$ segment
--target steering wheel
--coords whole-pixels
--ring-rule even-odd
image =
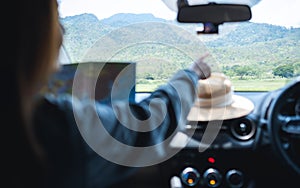
[[[269,110],[268,119],[268,129],[271,142],[275,151],[284,162],[290,167],[294,170],[300,175],[300,116],[299,112],[300,106],[300,78],[298,78],[292,82],[279,91],[277,96],[272,103]]]

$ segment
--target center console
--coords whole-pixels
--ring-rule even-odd
[[[255,158],[252,151],[255,143],[256,127],[255,119],[250,116],[219,122],[216,122],[209,126],[207,122],[199,122],[194,125],[187,125],[186,127],[187,131],[193,131],[193,135],[191,139],[184,148],[173,157],[162,165],[163,174],[165,175],[165,179],[169,179],[170,187],[180,187],[184,188],[193,187],[205,187],[209,188],[220,187],[230,187],[234,188],[251,187],[252,183],[253,175],[251,170],[252,162]],[[204,143],[205,141],[201,140],[204,136],[204,134],[213,134],[204,132],[208,127],[216,124],[220,124],[221,126],[217,136],[211,144]],[[182,139],[183,135],[179,136],[175,136],[174,139]],[[203,145],[207,145],[207,149],[203,150]],[[176,148],[176,144],[171,144],[172,147]],[[177,143],[182,143],[182,141],[178,141]]]

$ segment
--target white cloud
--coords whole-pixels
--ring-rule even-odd
[[[175,19],[177,14],[172,11],[160,0],[60,0],[62,1],[59,8],[60,9],[60,13],[62,17],[70,16],[85,13],[92,13],[100,19],[106,18],[111,16],[114,14],[122,12],[123,13],[151,13],[156,16],[167,19]]]
[[[252,8],[252,13],[253,13],[251,21],[255,22],[264,23],[268,23],[276,25],[279,25],[287,27],[300,27],[300,1],[298,0],[262,0],[261,2]]]

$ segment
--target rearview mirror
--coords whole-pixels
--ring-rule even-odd
[[[247,5],[235,4],[220,4],[212,3],[200,5],[191,5],[193,6],[188,5],[186,0],[179,0],[178,7],[177,21],[183,23],[211,23],[205,25],[214,26],[216,29],[212,30],[215,34],[218,30],[218,25],[219,25],[225,22],[237,22],[246,21],[250,20],[252,16],[251,12],[251,8]]]
[[[251,10],[249,6],[248,5],[230,4],[223,4],[209,3],[211,4],[199,5],[189,6],[185,6],[179,7],[178,12],[177,19],[179,22],[190,23],[205,23],[207,22],[219,24],[226,22],[233,22],[246,21],[251,19]]]

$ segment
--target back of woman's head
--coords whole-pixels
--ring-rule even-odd
[[[31,0],[27,1],[21,1],[22,6],[20,7],[21,9],[17,14],[18,18],[17,23],[17,36],[18,40],[16,52],[19,58],[16,65],[22,72],[24,79],[29,79],[27,80],[33,82],[39,79],[44,79],[45,75],[50,67],[56,56],[55,52],[57,43],[54,38],[55,38],[55,25],[57,17],[56,12],[57,9],[56,0]]]
[[[5,72],[1,73],[0,79],[4,82],[2,87],[6,90],[1,93],[2,107],[4,107],[3,122],[8,122],[4,127],[6,142],[4,158],[4,168],[5,172],[8,177],[4,179],[9,182],[10,187],[33,187],[37,186],[40,180],[39,178],[42,173],[38,171],[42,169],[38,158],[33,129],[30,120],[31,113],[33,106],[32,102],[34,93],[39,85],[45,82],[52,69],[60,43],[55,33],[57,21],[57,9],[56,0],[19,0],[6,2],[1,7],[13,8],[9,11],[14,15],[7,18],[3,35],[6,39],[4,45],[8,51],[4,55],[4,61],[1,66]]]

